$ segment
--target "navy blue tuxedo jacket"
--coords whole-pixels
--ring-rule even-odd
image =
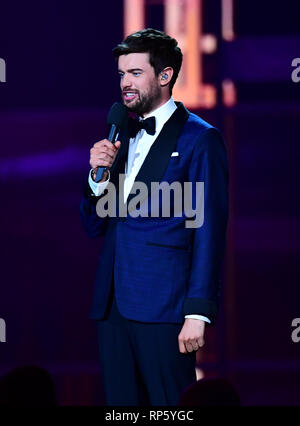
[[[184,214],[179,217],[133,217],[129,214],[125,217],[111,217],[101,218],[97,215],[96,204],[100,197],[94,197],[88,184],[85,190],[81,205],[81,216],[84,227],[90,237],[104,237],[103,247],[96,275],[93,300],[90,317],[94,319],[102,319],[106,309],[113,275],[115,286],[115,296],[120,313],[127,318],[148,323],[183,323],[185,314],[201,314],[206,316],[214,323],[217,314],[220,289],[220,270],[225,247],[225,240],[228,212],[228,168],[225,144],[219,131],[185,108],[182,103],[177,103],[178,107],[166,123],[151,148],[135,180],[146,184],[150,198],[151,192],[151,182],[204,182],[204,221],[199,228],[186,228],[185,224],[186,218]],[[129,141],[128,129],[124,128],[119,138],[122,144],[110,172],[112,181],[119,192],[119,174],[124,173]],[[131,201],[135,194],[130,194],[127,203]],[[178,152],[179,156],[171,156],[172,152]]]

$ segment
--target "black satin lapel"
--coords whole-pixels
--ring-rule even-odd
[[[159,135],[151,147],[147,156],[139,172],[136,177],[135,181],[144,182],[147,186],[149,195],[151,191],[151,182],[160,182],[167,168],[172,152],[175,150],[178,138],[187,119],[188,119],[189,113],[181,102],[177,104],[177,108],[170,118],[165,124]],[[127,201],[129,202],[136,194],[129,194]]]

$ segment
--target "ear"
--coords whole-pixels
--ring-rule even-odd
[[[163,69],[159,75],[159,82],[162,87],[167,86],[170,82],[172,78],[174,72],[172,67],[167,67]]]

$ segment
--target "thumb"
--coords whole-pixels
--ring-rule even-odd
[[[119,149],[121,145],[121,143],[122,142],[118,141],[117,142],[116,141],[114,145],[115,147],[115,148]]]

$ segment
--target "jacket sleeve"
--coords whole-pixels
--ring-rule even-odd
[[[225,249],[226,231],[228,216],[228,164],[225,144],[219,131],[213,127],[204,131],[197,140],[193,153],[189,174],[190,182],[204,182],[204,219],[198,228],[194,229],[192,252],[192,263],[187,294],[184,303],[184,315],[195,313],[208,317],[214,323],[217,315],[220,289],[220,271]]]
[[[109,221],[109,217],[102,218],[97,215],[96,207],[98,200],[107,192],[105,191],[99,196],[95,196],[87,182],[84,189],[83,194],[80,205],[80,216],[82,224],[88,236],[92,238],[95,238],[99,236],[103,236],[106,230]]]

